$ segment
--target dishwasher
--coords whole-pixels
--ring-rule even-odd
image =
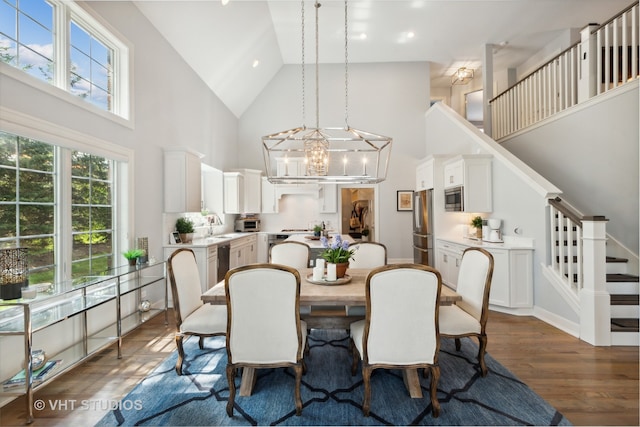
[[[225,276],[229,269],[230,259],[230,244],[226,243],[228,244],[223,244],[218,246],[218,268],[217,270],[218,274],[217,281],[218,283],[224,280]]]

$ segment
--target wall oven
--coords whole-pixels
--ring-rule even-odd
[[[464,190],[463,186],[458,186],[445,189],[445,211],[450,212],[460,212],[464,211]]]

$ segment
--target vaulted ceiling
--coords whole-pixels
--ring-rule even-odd
[[[484,48],[487,44],[495,45],[493,57],[495,71],[518,67],[568,30],[580,30],[590,23],[604,23],[634,1],[627,0],[349,0],[348,5],[348,59],[350,63],[429,61],[431,65],[431,87],[449,85],[451,73],[460,67],[481,68]],[[240,117],[260,92],[284,64],[300,64],[302,55],[302,0],[281,0],[265,1],[231,0],[224,6],[220,0],[136,0],[135,4],[148,19],[236,116]],[[319,63],[345,63],[345,8],[343,0],[323,0],[318,10],[319,28]],[[305,28],[305,64],[315,64],[315,9],[313,0],[304,2]]]

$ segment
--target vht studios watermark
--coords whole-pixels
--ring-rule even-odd
[[[77,410],[86,410],[90,411],[101,410],[143,410],[142,400],[124,400],[120,401],[112,400],[87,400],[65,399],[48,399],[46,400],[40,399],[35,401],[34,402],[34,409],[39,411],[47,409],[47,408],[54,411]]]

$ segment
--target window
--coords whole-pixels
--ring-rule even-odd
[[[68,149],[0,131],[0,245],[27,247],[29,251],[28,257],[30,285],[101,273],[111,266],[115,251],[113,242],[115,233],[113,217],[114,161],[98,156]],[[70,194],[71,208],[64,201],[64,194]],[[71,264],[71,272],[65,273],[61,265]],[[70,246],[70,260],[66,259],[65,246]],[[61,164],[71,164],[70,171],[63,171]]]
[[[72,278],[95,274],[105,270],[110,267],[113,250],[112,207],[112,162],[107,159],[80,152],[74,151],[72,155],[72,174],[71,178],[72,198],[72,231],[73,235]]]
[[[60,0],[0,0],[0,60],[36,78],[47,82],[96,106],[101,109],[128,119],[128,47],[99,23],[85,10],[72,2]],[[54,23],[65,23],[58,26]]]
[[[52,282],[55,276],[54,248],[55,238],[55,165],[54,146],[2,132],[0,136],[0,241],[10,246],[29,247],[28,259],[31,283]]]

